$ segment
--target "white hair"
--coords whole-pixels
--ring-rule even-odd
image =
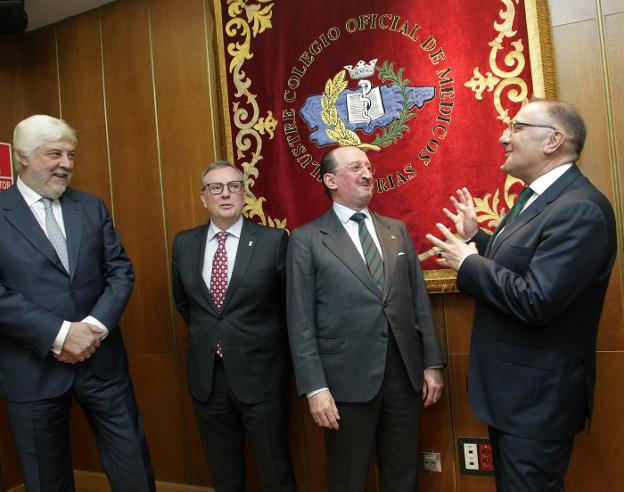
[[[21,158],[24,157],[30,159],[37,148],[43,144],[65,140],[69,140],[75,145],[77,142],[76,132],[63,120],[46,115],[33,115],[23,120],[15,126],[13,140],[13,163],[15,171],[19,172],[21,168]]]

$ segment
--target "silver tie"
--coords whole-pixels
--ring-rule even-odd
[[[67,272],[69,272],[69,264],[67,246],[66,240],[55,218],[51,207],[52,205],[52,199],[45,197],[41,198],[45,208],[45,220],[46,232],[49,239],[57,253],[58,256]]]

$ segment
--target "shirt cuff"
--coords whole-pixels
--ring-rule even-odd
[[[306,396],[308,399],[317,394],[325,390],[328,390],[328,387],[323,387],[306,393]]]
[[[68,321],[63,321],[62,325],[54,341],[51,349],[54,354],[60,354],[69,330],[71,323]]]
[[[105,339],[109,334],[109,331],[107,327],[96,318],[90,315],[89,315],[82,320],[82,322],[93,324],[106,331],[99,335],[99,340],[101,341]]]

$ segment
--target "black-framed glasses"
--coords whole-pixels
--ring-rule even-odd
[[[201,190],[202,192],[207,189],[211,194],[216,195],[221,194],[226,185],[230,193],[240,193],[243,189],[243,180],[238,180],[236,181],[232,181],[225,183],[208,183],[203,186]]]
[[[342,169],[348,169],[355,173],[361,173],[365,168],[371,174],[375,174],[375,170],[371,163],[365,163],[367,164],[356,162],[342,168],[336,169],[336,170],[332,172],[335,173]]]
[[[524,127],[547,128],[558,131],[558,129],[550,125],[540,124],[534,124],[512,120],[508,123],[508,128],[511,134],[515,134]]]

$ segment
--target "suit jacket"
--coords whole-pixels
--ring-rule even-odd
[[[456,283],[461,291],[477,300],[471,346],[469,372],[469,400],[477,417],[496,428],[522,437],[546,440],[564,440],[584,428],[586,418],[591,416],[595,378],[595,356],[597,329],[616,249],[615,221],[611,206],[605,197],[586,179],[574,164],[493,240],[482,232],[475,238],[482,256],[472,255],[463,260]]]
[[[287,304],[289,336],[298,391],[301,395],[322,387],[328,387],[337,402],[368,402],[378,393],[384,376],[389,328],[393,333],[410,379],[416,392],[422,389],[424,367],[443,364],[421,269],[410,238],[403,222],[371,213],[377,235],[381,244],[385,274],[384,292],[380,293],[365,263],[336,214],[331,208],[326,214],[292,232],[287,258]]]
[[[203,279],[202,272],[208,224],[179,233],[175,236],[173,251],[173,292],[177,308],[189,328],[187,374],[189,390],[194,399],[206,401],[211,393],[216,342],[220,339],[224,354],[223,362],[229,386],[236,398],[247,404],[279,399],[286,395],[290,365],[285,318],[284,269],[288,234],[282,229],[265,227],[244,219],[232,275],[221,311],[217,311],[210,292]]]
[[[81,320],[88,315],[94,316],[109,329],[110,333],[92,357],[84,362],[95,375],[103,379],[108,379],[125,374],[127,370],[127,359],[120,330],[117,325],[132,291],[134,279],[131,263],[120,242],[104,203],[97,197],[71,188],[67,189],[60,199],[67,239],[70,275],[63,267],[53,247],[17,188],[14,186],[0,194],[0,385],[7,399],[13,401],[30,401],[59,396],[68,390],[72,384],[77,366],[59,362],[52,357],[51,348],[64,320],[72,322]]]

